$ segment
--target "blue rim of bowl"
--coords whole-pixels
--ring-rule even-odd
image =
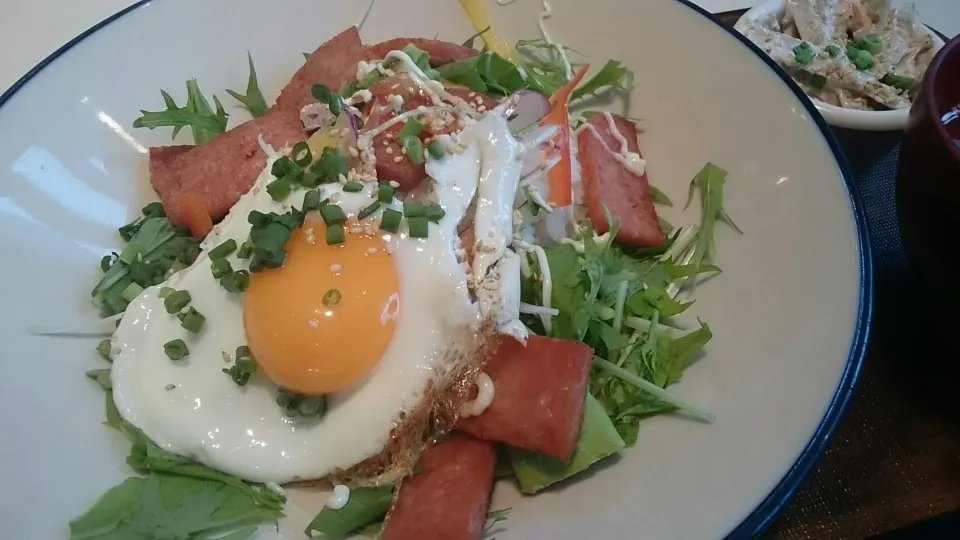
[[[849,194],[857,228],[861,270],[861,287],[857,321],[849,357],[837,390],[825,414],[813,436],[791,468],[767,496],[725,539],[732,540],[756,538],[766,530],[786,507],[813,472],[819,460],[825,452],[848,406],[864,360],[872,316],[873,300],[873,269],[867,224],[862,202],[845,156],[836,138],[812,102],[790,77],[756,46],[732,27],[725,24],[709,12],[687,0],[675,0],[714,23],[755,53],[792,92],[806,109],[832,151]],[[141,0],[100,22],[71,40],[44,59],[0,95],[0,108],[34,77],[55,60],[94,33],[136,9],[149,4],[155,0]]]

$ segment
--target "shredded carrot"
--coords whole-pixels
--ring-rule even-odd
[[[203,238],[213,229],[213,223],[208,209],[201,197],[193,193],[180,192],[177,196],[177,204],[182,211],[186,224],[195,238]]]
[[[573,203],[572,182],[572,162],[570,148],[570,134],[568,104],[570,96],[589,69],[589,65],[584,65],[577,72],[573,79],[554,93],[550,99],[551,109],[542,120],[542,125],[554,125],[559,127],[559,132],[552,141],[560,152],[560,160],[548,171],[548,181],[549,189],[547,201],[557,207],[566,207]]]

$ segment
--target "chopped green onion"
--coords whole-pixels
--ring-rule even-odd
[[[170,292],[164,299],[164,305],[168,314],[174,314],[179,312],[183,309],[188,306],[192,298],[189,292],[185,290],[177,290],[179,291]]]
[[[827,81],[826,77],[822,75],[818,74],[811,74],[810,78],[809,83],[811,87],[818,90],[823,88]]]
[[[306,192],[303,201],[303,211],[311,211],[318,210],[322,207],[324,203],[321,199],[321,194],[319,190],[313,189]]]
[[[325,307],[329,307],[337,305],[340,301],[342,297],[341,292],[337,289],[329,289],[322,298],[322,302]]]
[[[164,351],[168,358],[175,361],[180,360],[189,355],[189,350],[185,342],[181,339],[175,339],[164,344]]]
[[[892,73],[888,73],[882,78],[880,82],[901,90],[908,90],[916,84],[916,80],[910,77],[897,75]]]
[[[305,417],[311,417],[320,415],[324,413],[326,409],[326,400],[324,396],[308,396],[303,398],[299,405],[298,410],[300,416]]]
[[[408,137],[402,140],[401,138],[403,147],[406,151],[407,158],[414,164],[417,165],[423,164],[425,160],[423,145],[419,138],[413,137]]]
[[[142,286],[135,282],[131,282],[131,283],[127,285],[121,293],[121,297],[128,302],[131,302],[141,294],[144,290]]]
[[[425,217],[408,217],[407,220],[409,236],[413,238],[427,238],[429,233],[429,220]]]
[[[379,186],[378,193],[377,197],[379,202],[386,204],[391,203],[393,199],[395,191],[395,188],[391,185],[387,183],[381,183]]]
[[[839,47],[831,44],[832,45],[828,45],[824,48],[825,52],[827,52],[830,57],[837,57],[840,53],[841,52]]]
[[[349,181],[344,184],[342,188],[344,192],[352,193],[356,193],[362,191],[363,187],[362,183],[354,181]]]
[[[252,238],[257,248],[269,251],[274,251],[282,249],[291,235],[291,230],[283,222],[273,221],[263,228],[256,231]]]
[[[386,208],[383,212],[380,223],[379,228],[391,233],[397,233],[400,225],[403,214],[400,212],[390,208]]]
[[[246,345],[237,347],[235,354],[235,362],[231,367],[222,369],[223,372],[229,375],[238,386],[245,386],[253,373],[257,372],[257,364],[255,359]]]
[[[326,400],[325,396],[308,396],[297,394],[288,390],[280,388],[276,400],[277,405],[282,408],[287,416],[292,418],[298,416],[306,418],[320,417],[326,412],[327,408]]]
[[[425,206],[424,211],[424,216],[429,220],[434,222],[438,222],[445,216],[445,212],[439,204],[431,204]]]
[[[871,68],[874,64],[874,60],[873,56],[869,51],[861,49],[853,45],[848,45],[846,48],[846,52],[848,57],[858,70],[866,70]]]
[[[324,222],[328,227],[331,225],[339,225],[346,222],[346,216],[339,205],[328,204],[319,209]]]
[[[275,178],[280,178],[297,168],[297,167],[293,160],[288,157],[284,156],[274,161],[273,165],[271,167],[271,173]]]
[[[211,271],[214,279],[219,279],[233,271],[232,267],[229,261],[224,258],[213,260],[211,264]]]
[[[241,259],[249,259],[253,253],[254,245],[247,239],[240,247],[237,253],[237,257]]]
[[[359,220],[365,219],[374,213],[380,208],[381,204],[379,201],[374,201],[374,202],[360,210],[357,216]]]
[[[331,224],[327,226],[326,233],[326,241],[327,245],[335,245],[344,243],[345,239],[345,233],[343,225],[339,224]]]
[[[112,264],[113,260],[113,255],[105,255],[101,260],[100,268],[103,272],[107,272],[110,268]]]
[[[158,201],[154,201],[144,206],[141,211],[143,216],[148,217],[166,217],[165,210],[162,203]]]
[[[266,186],[266,190],[274,201],[280,202],[287,198],[291,193],[293,189],[293,184],[284,178],[285,179],[279,179],[272,182]]]
[[[104,339],[98,343],[97,351],[104,359],[108,361],[112,361],[111,354],[112,350],[111,339]]]
[[[883,48],[883,42],[882,37],[878,34],[867,34],[858,39],[855,43],[854,46],[859,49],[871,53],[871,55],[876,55],[882,52]]]
[[[304,173],[302,178],[300,179],[300,183],[303,187],[308,189],[317,187],[321,182],[321,177],[317,172],[309,171]]]
[[[322,182],[328,183],[337,182],[341,175],[346,176],[348,171],[346,160],[337,148],[327,147],[323,149],[321,157],[311,167],[311,171],[319,175]]]
[[[803,42],[792,49],[795,56],[795,61],[801,65],[807,65],[813,60],[816,55],[808,42]]]
[[[396,138],[402,141],[409,137],[418,138],[425,126],[415,118],[410,118],[403,127],[397,134]]]
[[[226,275],[225,275],[220,279],[220,283],[223,288],[229,292],[234,293],[241,293],[245,292],[249,285],[250,277],[250,273],[245,270],[239,270]]]
[[[193,307],[190,307],[187,312],[179,314],[178,317],[180,319],[182,327],[192,333],[199,333],[203,327],[205,322],[205,317]]]
[[[248,215],[247,220],[249,224],[255,228],[262,227],[269,223],[271,220],[270,216],[256,210],[252,210]]]
[[[209,257],[214,260],[226,257],[236,251],[237,247],[237,242],[233,239],[228,239],[213,249],[209,253]]]
[[[327,105],[333,115],[338,116],[340,115],[343,109],[343,102],[341,97],[326,86],[322,84],[314,84],[311,89],[311,93],[315,99]]]
[[[439,141],[433,140],[435,141],[431,141],[427,148],[429,155],[434,159],[441,159],[444,157],[445,153],[444,149],[442,145]]]
[[[404,216],[408,218],[415,217],[421,217],[425,216],[425,205],[421,203],[417,202],[403,202],[403,212]]]
[[[312,154],[309,146],[306,141],[302,141],[293,146],[291,153],[291,159],[298,165],[302,167],[308,166],[312,161]]]

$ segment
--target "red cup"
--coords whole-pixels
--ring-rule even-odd
[[[904,246],[916,272],[929,288],[931,295],[939,305],[956,307],[960,299],[960,192],[960,36],[952,40],[937,54],[927,70],[917,97],[912,106],[900,151],[896,186],[897,210],[899,225]]]

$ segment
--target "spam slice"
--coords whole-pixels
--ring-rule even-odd
[[[426,177],[425,165],[412,163],[404,153],[401,143],[396,137],[403,127],[403,122],[392,126],[376,137],[373,142],[377,163],[377,176],[382,181],[397,181],[402,192],[412,190]],[[433,106],[434,104],[428,96],[405,76],[397,76],[382,81],[370,89],[374,99],[373,105],[376,123],[384,123],[397,115],[391,108],[391,96],[399,96],[403,98],[402,111],[409,111],[421,106]],[[460,129],[454,117],[448,113],[434,122],[427,114],[420,119],[425,125],[420,137],[425,151],[428,137],[452,133]],[[460,88],[446,88],[450,94],[470,103],[472,107],[486,111],[495,107],[497,102],[488,96]]]
[[[380,540],[478,540],[482,536],[496,464],[496,452],[493,443],[478,440],[468,436],[456,435],[428,449],[419,460],[420,472],[402,482],[395,504],[386,521]]]
[[[304,105],[317,101],[312,97],[311,88],[316,84],[322,84],[336,91],[356,76],[357,63],[364,58],[364,48],[356,27],[351,26],[315,50],[282,91],[276,101],[276,109],[300,111]]]
[[[548,455],[565,461],[569,460],[575,450],[581,423],[590,370],[594,351],[584,343],[531,335],[526,347],[512,339],[504,338],[497,351],[483,370],[493,380],[495,391],[491,405],[479,416],[460,419],[456,428],[479,438],[506,443],[512,446]]]
[[[181,207],[180,200],[183,193],[194,195],[190,200],[203,202],[212,220],[217,220],[226,215],[239,198],[251,188],[266,164],[266,157],[259,144],[259,136],[278,150],[307,138],[297,111],[273,110],[265,116],[251,120],[217,137],[209,143],[191,148],[173,147],[152,148],[150,158],[151,182],[160,197],[169,218],[174,224],[183,225],[190,223],[190,216],[196,213]]]
[[[608,208],[620,227],[616,240],[622,244],[635,247],[650,247],[662,245],[665,240],[654,205],[646,175],[637,175],[626,167],[618,158],[621,145],[612,131],[606,114],[595,114],[588,121],[590,127],[581,130],[578,136],[578,149],[584,187],[584,197],[591,221],[599,235],[607,232],[609,228],[604,211],[604,205]],[[619,134],[627,143],[628,150],[639,155],[635,123],[616,115],[610,115]]]
[[[477,56],[480,51],[457,44],[432,39],[414,38],[397,38],[366,47],[364,59],[368,61],[382,59],[392,50],[401,50],[410,43],[429,54],[431,67],[438,67],[462,59]]]

